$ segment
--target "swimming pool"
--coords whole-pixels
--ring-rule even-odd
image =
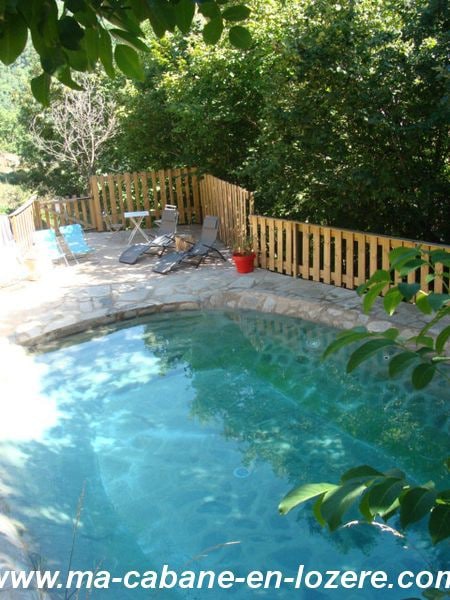
[[[415,571],[446,566],[443,547],[430,548],[419,526],[411,530],[407,541],[366,525],[344,529],[332,534],[320,529],[307,507],[281,518],[276,511],[279,500],[294,486],[306,481],[335,481],[346,468],[363,463],[387,469],[397,465],[419,483],[432,479],[442,486],[446,476],[442,458],[449,439],[444,386],[438,382],[426,392],[413,392],[406,380],[383,381],[384,357],[375,359],[356,375],[344,374],[344,356],[322,363],[319,356],[336,333],[332,329],[304,321],[249,312],[166,313],[119,327],[70,338],[30,356],[30,372],[39,385],[14,417],[23,423],[26,414],[31,416],[30,435],[3,432],[0,463],[9,493],[7,500],[13,515],[25,525],[36,562],[48,569],[66,569],[71,550],[73,521],[82,494],[82,512],[74,546],[72,569],[107,569],[120,576],[127,571],[159,570],[165,563],[175,570],[230,570],[240,577],[253,570],[279,570],[294,578],[300,563],[307,569],[387,570],[392,576],[405,569]],[[406,598],[412,590],[338,590],[249,589],[242,586],[227,590],[127,590],[120,586],[95,591],[94,597],[114,600],[156,596],[164,598],[315,598]],[[13,415],[18,400],[9,398]]]

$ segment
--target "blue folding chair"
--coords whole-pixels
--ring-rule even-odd
[[[70,224],[72,225],[61,226],[59,229],[70,252],[75,256],[85,255],[89,253],[94,251],[86,242],[83,233],[82,229],[80,224]]]
[[[53,261],[64,259],[65,263],[68,264],[67,258],[58,241],[54,229],[46,229],[44,230],[36,230],[34,233],[34,243],[39,252],[40,251]]]

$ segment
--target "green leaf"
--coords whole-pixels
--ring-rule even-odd
[[[111,78],[115,76],[115,73],[113,65],[113,57],[112,44],[110,36],[108,32],[102,28],[99,31],[99,45],[98,47],[100,60],[107,74]]]
[[[143,21],[149,17],[148,6],[147,2],[142,2],[142,0],[128,0],[128,2],[134,15],[139,22]]]
[[[404,351],[397,354],[390,360],[389,365],[389,376],[394,377],[403,371],[413,362],[418,359],[417,354],[411,351]]]
[[[363,465],[356,467],[352,468],[345,472],[341,477],[341,482],[343,483],[351,481],[361,483],[376,479],[383,476],[383,474],[375,469],[367,465]]]
[[[85,1],[86,0],[65,0],[65,5],[68,10],[74,13],[80,11],[84,10],[86,6]]]
[[[450,504],[439,504],[432,510],[429,521],[429,531],[434,545],[446,539],[450,536]]]
[[[360,296],[368,288],[375,283],[379,283],[384,282],[387,286],[391,281],[390,275],[388,271],[380,269],[374,272],[367,282],[359,286],[356,291]]]
[[[363,495],[359,505],[359,510],[366,520],[370,522],[373,521],[373,516],[370,510],[368,501],[370,488],[369,490],[368,488],[365,493]]]
[[[42,73],[40,76],[36,77],[31,80],[31,88],[34,98],[44,106],[49,106],[49,102],[50,86],[51,77],[46,73]]]
[[[141,81],[145,81],[145,73],[136,51],[131,47],[123,45],[117,45],[114,51],[114,55],[116,63],[120,70],[128,77]]]
[[[148,0],[149,4],[148,9],[150,22],[155,34],[161,39],[163,37],[166,31],[173,31],[175,24],[175,16],[172,6],[162,0]]]
[[[448,294],[434,293],[430,293],[428,296],[428,302],[431,307],[434,311],[438,311],[441,307],[450,301],[450,295]]]
[[[385,311],[391,316],[395,311],[396,307],[403,301],[403,296],[399,290],[395,287],[389,290],[386,294],[383,301]]]
[[[195,4],[190,0],[180,0],[176,7],[176,23],[178,27],[183,34],[187,34],[189,32],[195,12]]]
[[[111,28],[109,31],[111,35],[112,35],[118,39],[125,41],[129,45],[133,47],[137,50],[140,50],[145,52],[149,50],[148,46],[141,40],[133,34],[127,31],[119,29]]]
[[[414,389],[422,389],[428,385],[431,381],[436,371],[436,365],[428,363],[421,363],[413,370],[411,379]]]
[[[402,527],[405,528],[410,524],[418,521],[428,514],[435,504],[436,495],[436,491],[421,487],[416,487],[408,490],[402,497],[400,503],[400,519]]]
[[[433,311],[430,304],[428,300],[429,294],[426,293],[422,291],[419,291],[416,297],[416,305],[417,307],[422,313],[427,314],[431,314]]]
[[[399,247],[394,249],[389,252],[389,257],[390,267],[393,269],[397,269],[397,268],[410,260],[417,258],[421,251],[417,248],[413,248]]]
[[[45,49],[41,55],[40,59],[43,70],[50,75],[54,74],[59,68],[66,64],[66,59],[61,49],[62,48],[55,47],[57,48]]]
[[[73,17],[66,16],[61,19],[57,23],[59,39],[60,39],[62,45],[67,49],[76,51],[80,49],[80,43],[84,36],[84,31]]]
[[[28,29],[24,20],[20,14],[16,13],[6,13],[4,17],[4,22],[2,28],[2,33],[0,37],[0,60],[6,65],[11,65],[23,51],[26,45],[28,34]]]
[[[245,28],[241,26],[233,26],[229,31],[229,39],[231,44],[236,48],[245,50],[250,48],[252,44],[252,38],[250,32]]]
[[[74,16],[78,22],[86,28],[94,28],[98,26],[97,17],[95,13],[90,7],[86,7],[86,9],[82,11],[78,11],[74,13]]]
[[[383,283],[378,283],[370,287],[369,291],[364,295],[363,302],[363,308],[365,313],[368,313],[371,309],[376,299],[385,288],[386,286],[386,282],[381,282]]]
[[[203,31],[203,37],[204,41],[208,44],[216,44],[220,38],[223,30],[223,22],[221,18],[217,18],[210,21],[204,26]]]
[[[251,13],[250,9],[246,6],[241,4],[242,5],[238,5],[232,6],[227,9],[223,11],[223,18],[229,21],[241,21],[247,19]]]
[[[313,505],[313,513],[317,521],[322,527],[326,525],[326,522],[322,515],[321,510],[321,506],[325,493],[324,493],[317,497],[317,499]]]
[[[401,266],[397,266],[396,269],[401,276],[408,275],[412,271],[416,270],[423,265],[429,264],[424,260],[419,258],[415,258],[417,259],[409,260]]]
[[[354,351],[351,355],[347,364],[347,373],[352,372],[355,368],[375,354],[380,350],[385,347],[395,345],[395,342],[389,339],[375,339],[367,342]]]
[[[56,75],[57,79],[62,83],[68,87],[74,90],[79,91],[83,90],[84,88],[72,79],[71,75],[70,66],[66,65],[57,70]]]
[[[286,514],[295,507],[302,503],[315,498],[325,493],[338,487],[334,484],[326,483],[313,483],[302,485],[292,490],[283,498],[278,507],[280,514],[284,515]]]
[[[420,285],[416,283],[409,284],[407,283],[399,283],[398,285],[398,289],[400,292],[404,297],[408,301],[412,299],[420,289]]]
[[[333,342],[331,342],[322,355],[322,359],[325,359],[332,354],[336,352],[346,346],[354,342],[362,340],[373,336],[367,330],[361,331],[361,329],[351,329],[353,330],[342,332],[340,333]]]
[[[426,347],[433,351],[434,348],[434,339],[430,336],[428,336],[420,334],[415,339],[416,345],[421,345]]]
[[[351,506],[366,488],[364,484],[350,482],[326,493],[321,505],[321,512],[322,516],[327,523],[331,531],[333,531],[341,525],[343,515]]]
[[[390,477],[398,479],[405,479],[405,473],[401,470],[395,467],[391,469],[389,469],[383,473],[385,477]]]
[[[446,266],[450,266],[450,252],[443,250],[435,250],[428,253],[433,264],[440,263]]]
[[[381,483],[374,485],[369,491],[367,500],[370,512],[373,516],[378,515],[382,517],[391,510],[392,505],[396,502],[405,485],[405,480],[393,477],[388,477]]]
[[[439,354],[442,353],[446,345],[447,341],[450,337],[450,325],[446,327],[439,333],[439,334],[436,339],[435,346],[436,350]]]
[[[396,328],[388,328],[388,329],[381,333],[380,335],[385,338],[391,340],[396,340],[400,333],[400,331]]]
[[[222,18],[221,12],[218,6],[215,2],[209,1],[210,2],[205,2],[199,5],[199,12],[209,19],[213,20]]]
[[[74,70],[83,72],[88,70],[89,66],[87,56],[85,51],[72,51],[66,50],[65,53],[70,66]]]
[[[93,70],[97,62],[99,55],[99,36],[97,30],[92,28],[90,28],[85,30],[84,46],[86,53],[88,64],[90,69]]]

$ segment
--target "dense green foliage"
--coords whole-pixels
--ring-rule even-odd
[[[176,37],[153,43],[147,59],[147,81],[138,88],[124,115],[122,137],[129,168],[194,164],[209,172],[256,190],[258,211],[318,223],[439,241],[450,241],[450,227],[448,219],[449,170],[448,166],[449,76],[445,69],[448,38],[448,9],[444,3],[360,0],[344,7],[327,1],[287,1],[281,11],[278,2],[255,2],[251,3],[255,19],[250,25],[255,43],[250,52],[238,52],[225,43],[208,48],[193,34],[186,41]]]
[[[203,25],[202,32],[205,43],[213,44],[218,42],[227,27],[230,43],[239,48],[247,48],[251,43],[251,36],[245,27],[235,24],[249,17],[250,11],[245,5],[233,3],[228,6],[228,0],[209,0],[205,2],[192,0],[130,0],[126,3],[103,0],[11,0],[0,2],[0,61],[7,65],[12,64],[25,50],[29,34],[40,61],[42,72],[31,80],[31,87],[34,97],[45,106],[49,106],[52,77],[73,90],[83,89],[73,76],[73,72],[91,72],[99,62],[110,77],[115,75],[115,65],[127,76],[137,80],[144,80],[145,76],[138,51],[146,50],[142,25],[148,22],[157,37],[163,37],[166,32],[173,32],[177,29],[184,34],[188,33],[197,14]]]
[[[224,35],[216,44],[204,43],[204,21],[194,19],[189,26],[159,39],[151,27],[141,23],[139,39],[145,40],[148,51],[140,55],[145,76],[140,83],[119,76],[102,84],[118,105],[117,134],[95,166],[97,172],[120,171],[192,165],[256,191],[257,212],[318,223],[441,242],[450,242],[448,206],[450,172],[448,160],[449,74],[446,65],[449,23],[447,3],[440,0],[358,0],[340,5],[329,0],[250,0],[251,14],[245,21],[254,41],[248,50],[237,50]],[[63,176],[51,181],[54,164],[45,169],[37,168],[34,173],[58,193],[67,188]],[[214,10],[207,1],[202,7],[210,23]],[[36,167],[29,144],[22,153]],[[220,8],[222,12],[239,5],[234,1]],[[238,17],[248,16],[248,11],[238,8]]]

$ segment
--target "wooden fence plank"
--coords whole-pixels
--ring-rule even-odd
[[[332,231],[332,236],[334,239],[334,272],[333,276],[334,286],[342,287],[343,283],[342,274],[343,259],[342,254],[342,231],[334,229]]]
[[[261,249],[261,267],[265,269],[267,268],[267,232],[266,217],[259,217],[261,225],[261,233],[260,231],[261,239],[260,247]]]
[[[160,190],[160,197],[161,209],[164,208],[167,203],[166,182],[166,175],[164,170],[159,170],[158,173],[159,184]]]
[[[358,285],[365,283],[366,279],[366,242],[365,235],[361,233],[355,234],[354,238],[357,244],[357,277],[355,277],[355,284]]]
[[[289,221],[284,221],[285,233],[285,259],[283,267],[284,272],[288,275],[293,275],[293,255],[292,251],[293,229],[293,222]]]
[[[320,281],[320,236],[320,226],[311,226],[310,230],[312,235],[313,253],[312,259],[313,259],[312,273],[312,277],[313,281]]]
[[[378,268],[378,245],[376,236],[372,235],[368,236],[369,242],[369,278]]]
[[[300,275],[299,270],[299,262],[298,247],[299,239],[298,232],[299,224],[295,222],[292,222],[292,229],[293,233],[292,242],[292,273],[293,277],[297,277]]]
[[[195,223],[201,223],[203,219],[201,209],[200,197],[199,182],[198,177],[195,170],[190,170],[191,183],[192,187],[194,207],[195,219]]]
[[[343,238],[346,243],[346,253],[345,258],[346,274],[344,280],[348,289],[354,289],[354,262],[353,264],[354,256],[354,234],[351,232],[345,232]]]
[[[276,232],[275,230],[276,238],[276,259],[277,257],[276,264],[277,272],[283,273],[283,250],[284,243],[283,236],[284,226],[283,221],[278,219],[275,223],[276,227]]]

